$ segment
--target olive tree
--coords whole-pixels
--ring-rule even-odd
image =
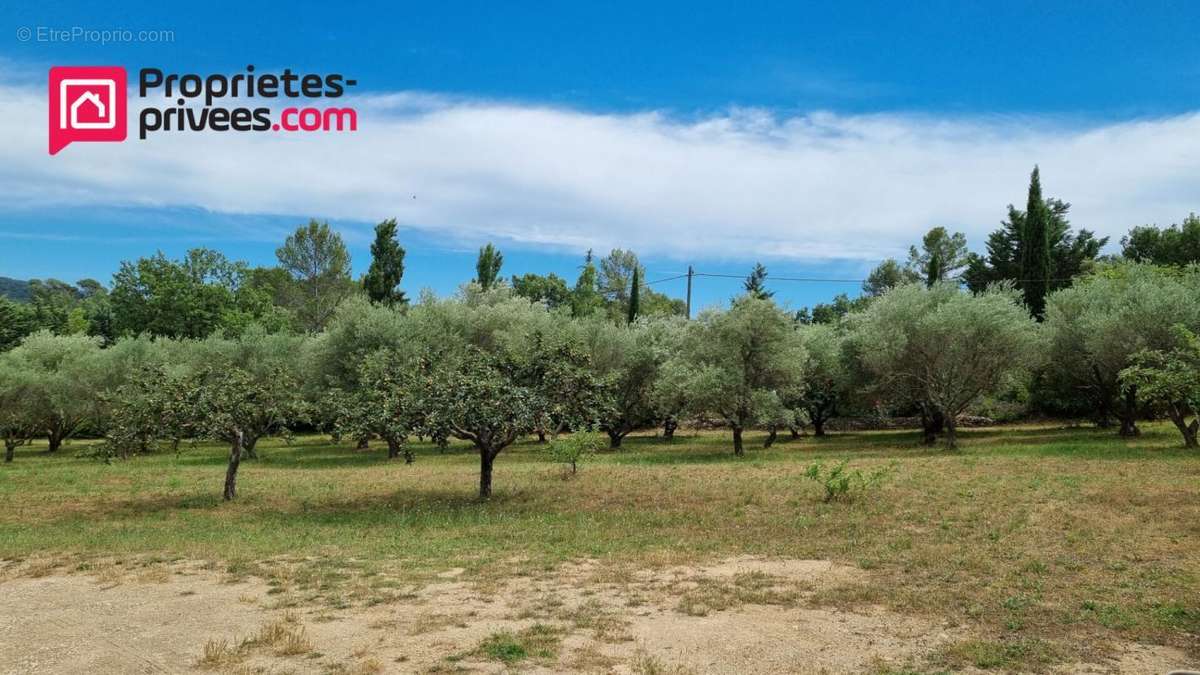
[[[927,288],[915,283],[898,287],[876,299],[865,311],[851,320],[859,357],[880,386],[879,391],[896,398],[903,403],[913,402],[944,417],[946,446],[956,447],[956,419],[967,407],[998,387],[1006,375],[1030,364],[1036,352],[1038,327],[1022,305],[1019,295],[1009,287],[996,286],[978,294],[965,293],[953,282],[940,282]]]
[[[325,398],[326,408],[333,416],[336,435],[362,439],[374,435],[384,440],[387,446],[389,460],[403,455],[406,463],[412,463],[415,457],[407,444],[408,437],[422,426],[423,417],[414,396],[417,390],[414,379],[420,375],[415,364],[397,351],[381,349],[366,357],[359,366],[358,387],[349,391],[338,389],[331,390]]]
[[[1132,365],[1134,355],[1145,350],[1171,351],[1178,341],[1174,326],[1181,325],[1195,332],[1200,329],[1200,268],[1166,269],[1144,264],[1118,264],[1104,267],[1070,287],[1051,294],[1047,301],[1045,325],[1047,352],[1047,376],[1064,389],[1077,391],[1091,402],[1102,425],[1113,411],[1120,420],[1120,436],[1138,435],[1139,385],[1134,381],[1123,387],[1119,373]]]
[[[559,326],[565,317],[548,312],[545,307],[514,296],[510,288],[502,287],[486,290],[471,284],[454,299],[439,301],[426,296],[408,315],[413,343],[423,346],[415,385],[416,407],[425,414],[421,429],[436,437],[452,437],[472,442],[480,456],[480,498],[491,496],[493,463],[501,451],[522,437],[550,424],[585,425],[593,416],[597,392],[587,354]]]
[[[619,448],[625,436],[634,430],[654,424],[658,418],[654,397],[654,387],[668,354],[666,338],[671,326],[682,323],[674,318],[640,320],[632,324],[618,324],[599,317],[588,317],[580,321],[580,328],[597,376],[603,384],[604,404],[599,413],[599,427],[608,435],[610,448]]]
[[[732,430],[735,456],[744,455],[743,432],[749,425],[764,419],[781,419],[785,407],[779,392],[801,386],[806,351],[791,318],[768,299],[744,296],[733,302],[728,311],[707,310],[687,327],[678,350],[666,364],[658,386],[665,389],[664,395],[685,401],[686,411],[692,414],[718,418]]]
[[[230,443],[230,452],[222,496],[227,501],[235,498],[237,475],[248,437],[265,429],[283,429],[304,417],[304,403],[300,393],[300,383],[292,371],[277,365],[267,367],[264,371],[252,372],[242,367],[224,365],[200,371],[192,376],[189,398],[192,402],[191,424],[197,436]]]
[[[1148,403],[1164,411],[1183,436],[1185,447],[1194,448],[1200,447],[1197,436],[1200,431],[1200,337],[1183,326],[1177,324],[1174,328],[1178,344],[1170,351],[1160,350],[1144,350],[1134,355],[1132,365],[1121,371],[1120,379],[1124,388],[1136,387],[1141,398]]]
[[[13,461],[16,448],[26,444],[42,430],[42,418],[33,395],[36,387],[36,376],[17,359],[11,358],[11,353],[0,355],[0,438],[3,438],[5,453],[4,459],[5,463]]]
[[[369,439],[375,432],[369,432],[363,424],[349,424],[351,418],[345,414],[356,409],[343,407],[347,402],[371,394],[363,392],[361,365],[373,354],[381,350],[400,350],[410,343],[404,329],[404,315],[397,309],[381,304],[373,304],[365,298],[354,296],[338,306],[325,331],[306,343],[302,360],[305,374],[307,399],[317,405],[319,421],[333,424],[336,432],[345,432],[357,440],[361,449],[367,447]],[[360,431],[350,431],[355,425]]]
[[[799,395],[794,402],[795,407],[801,410],[812,425],[814,436],[825,436],[825,423],[838,412],[838,407],[846,396],[847,382],[846,367],[842,348],[844,336],[839,327],[828,324],[812,324],[799,327],[805,350],[806,358],[804,366],[803,386],[799,390]]]
[[[236,339],[213,337],[201,341],[177,343],[179,353],[171,358],[173,362],[186,364],[189,372],[195,374],[209,371],[236,370],[244,371],[248,376],[262,380],[269,379],[283,373],[296,388],[295,396],[298,401],[303,393],[303,380],[299,356],[308,338],[294,335],[268,332],[260,326],[251,325]],[[258,416],[244,419],[242,427],[244,453],[247,458],[257,458],[256,446],[260,439],[282,429],[286,420],[281,420],[275,411],[267,407],[260,410]]]
[[[56,336],[47,331],[41,331],[27,337],[11,354],[12,358],[20,360],[32,375],[33,383],[31,404],[36,406],[42,419],[42,431],[48,439],[48,452],[57,452],[64,441],[97,417],[100,390],[103,373],[101,363],[101,339],[77,335]]]

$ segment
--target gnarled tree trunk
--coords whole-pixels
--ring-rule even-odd
[[[663,427],[663,438],[666,440],[673,440],[674,434],[678,426],[678,420],[673,416],[669,416],[664,420]]]
[[[610,443],[609,447],[614,450],[620,448],[625,434],[622,430],[609,428],[605,430],[609,437]]]
[[[1135,437],[1140,435],[1140,429],[1136,426],[1137,412],[1137,408],[1136,387],[1127,387],[1121,401],[1121,408],[1118,413],[1120,418],[1120,426],[1119,435],[1123,437]]]
[[[744,456],[743,433],[743,428],[739,425],[733,425],[732,429],[733,433],[734,451],[735,456],[741,457]]]
[[[12,462],[14,459],[16,443],[5,441],[5,456],[4,461],[7,463]]]
[[[47,452],[54,453],[60,449],[66,435],[59,429],[53,426],[48,432],[47,436],[48,444],[48,448]]]
[[[773,445],[777,438],[778,434],[778,429],[774,424],[768,428],[768,435],[764,442],[763,447],[765,449],[769,448]]]
[[[1186,417],[1186,408],[1174,404],[1168,407],[1168,414],[1170,418],[1180,432],[1184,439],[1184,446],[1187,448],[1195,448],[1200,447],[1200,440],[1198,440],[1198,434],[1200,434],[1200,416],[1189,423]]]

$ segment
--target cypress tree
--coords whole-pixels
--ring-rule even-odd
[[[363,279],[363,286],[371,302],[390,306],[408,304],[405,294],[397,288],[402,280],[404,268],[405,249],[400,246],[396,238],[397,224],[396,219],[388,219],[375,226],[375,239],[371,246],[372,261],[367,273]]]
[[[640,308],[640,269],[636,266],[633,271],[628,311],[628,323],[632,324],[637,318]]]
[[[1042,196],[1039,168],[1035,166],[1031,175],[1021,248],[1021,284],[1026,305],[1037,320],[1041,321],[1044,315],[1046,297],[1050,284],[1052,266],[1049,234],[1050,214]]]

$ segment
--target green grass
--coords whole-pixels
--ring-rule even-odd
[[[465,578],[485,582],[503,575],[537,573],[570,559],[599,558],[607,569],[694,561],[744,554],[835,560],[865,570],[861,583],[818,593],[816,602],[838,606],[880,603],[901,611],[935,615],[975,630],[982,638],[945,655],[945,665],[1035,666],[1052,653],[1051,642],[1099,649],[1106,638],[1139,639],[1196,650],[1200,612],[1200,455],[1182,450],[1171,426],[1152,423],[1138,440],[1119,439],[1111,431],[1034,425],[962,431],[959,452],[921,446],[913,432],[863,432],[781,442],[765,452],[751,444],[746,459],[735,459],[725,433],[682,434],[671,444],[649,436],[631,437],[619,452],[601,454],[570,482],[532,441],[506,450],[497,461],[493,500],[477,502],[478,457],[467,447],[418,445],[415,465],[387,461],[380,443],[367,453],[317,437],[260,444],[261,459],[242,463],[237,502],[220,501],[226,449],[209,444],[108,465],[74,456],[78,443],[50,456],[39,446],[21,449],[14,463],[0,467],[0,558],[51,558],[83,569],[104,557],[136,563],[180,558],[209,560],[234,574],[263,574],[281,591],[305,588],[339,606],[380,601],[448,567],[465,567]],[[821,503],[821,486],[802,477],[810,462],[843,460],[865,470],[896,463],[887,482],[850,503]]]

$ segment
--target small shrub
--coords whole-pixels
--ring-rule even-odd
[[[805,473],[805,477],[821,484],[824,489],[823,501],[827,503],[837,500],[850,502],[856,495],[860,495],[881,484],[891,474],[892,466],[883,467],[873,472],[865,473],[858,469],[848,469],[848,461],[843,461],[827,469],[821,462],[809,466]]]
[[[578,465],[591,459],[603,447],[599,434],[591,432],[577,432],[569,435],[561,435],[549,444],[548,452],[553,461],[569,466],[571,475],[576,474]]]
[[[538,623],[516,633],[504,632],[492,634],[480,644],[477,652],[483,655],[510,665],[528,658],[543,660],[553,659],[557,656],[562,636],[562,631],[551,626]]]

